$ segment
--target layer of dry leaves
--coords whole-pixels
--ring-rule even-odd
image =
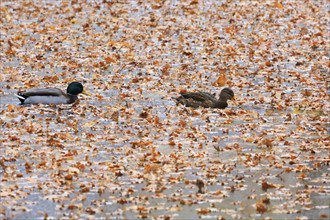
[[[223,219],[251,218],[274,219],[328,219],[330,194],[329,153],[329,43],[329,2],[325,0],[287,1],[203,1],[199,0],[179,1],[47,1],[4,1],[0,3],[1,20],[0,111],[0,219],[23,218],[102,218],[195,219],[200,218]],[[81,81],[94,96],[82,96],[79,103],[69,106],[18,106],[19,101],[13,95],[17,90],[35,87],[54,86],[65,89],[70,81]],[[182,91],[206,91],[218,94],[225,85],[235,90],[236,100],[227,110],[195,109],[176,106],[172,99]]]

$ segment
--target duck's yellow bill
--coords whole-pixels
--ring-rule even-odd
[[[83,94],[87,96],[90,96],[92,94],[88,92],[89,91],[83,90],[82,93]]]
[[[231,103],[232,101],[234,105],[238,105],[237,101],[236,101],[235,97],[233,97],[229,100],[231,100]]]

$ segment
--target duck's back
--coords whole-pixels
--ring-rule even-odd
[[[42,88],[40,89],[32,89],[25,92],[21,92],[20,95],[24,96],[22,97],[40,96],[58,96],[65,95],[65,93],[61,90],[57,88]]]
[[[182,104],[188,107],[195,107],[193,108],[202,107],[207,107],[205,108],[213,107],[217,101],[216,97],[213,95],[209,93],[203,92],[189,92],[185,93],[181,93],[181,97],[177,98],[177,101]]]
[[[189,92],[185,93],[181,93],[181,96],[187,99],[192,99],[196,101],[202,101],[200,102],[209,101],[217,101],[216,97],[213,95],[209,93],[205,92]]]

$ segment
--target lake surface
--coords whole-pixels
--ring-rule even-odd
[[[76,2],[30,1],[1,1],[1,10],[4,15],[1,21],[0,130],[0,216],[4,219],[138,219],[328,219],[330,194],[329,181],[329,54],[328,20],[329,7],[326,1],[290,2],[226,1],[156,1],[148,3],[135,1],[118,3],[96,1]],[[22,106],[14,95],[17,91],[35,87],[57,87],[64,90],[70,81],[80,81],[93,96],[81,96],[78,104],[50,106],[46,105]],[[204,91],[219,94],[223,87],[232,87],[236,100],[225,110],[215,109],[187,108],[174,102],[180,91]],[[213,84],[222,73],[228,81],[221,87]]]

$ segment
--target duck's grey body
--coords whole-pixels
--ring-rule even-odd
[[[221,92],[218,100],[214,95],[206,92],[187,92],[181,93],[180,97],[176,98],[177,102],[189,107],[198,108],[196,107],[213,108],[218,108],[223,109],[227,107],[228,106],[227,101],[228,100],[233,98],[234,94],[232,90],[228,88],[224,88]]]
[[[16,95],[21,102],[21,104],[70,104],[74,102],[78,99],[78,94],[83,92],[83,88],[81,84],[76,82],[69,84],[68,89],[67,88],[68,93],[65,93],[61,90],[57,88],[32,89],[25,92],[20,92]]]

